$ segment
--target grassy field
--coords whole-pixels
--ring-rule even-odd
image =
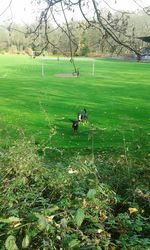
[[[55,74],[64,73],[71,73],[74,69],[69,61],[48,61],[44,67],[45,75],[41,77],[41,62],[39,58],[33,59],[23,56],[16,56],[0,55],[0,117],[0,142],[1,146],[5,146],[20,135],[21,131],[28,137],[34,137],[37,142],[42,143],[48,140],[47,144],[59,148],[66,148],[91,149],[92,147],[101,151],[110,150],[124,150],[124,144],[130,150],[136,149],[139,154],[142,149],[148,152],[150,113],[149,115],[150,73],[150,64],[131,62],[127,62],[101,59],[95,61],[95,76],[92,75],[92,61],[76,61],[77,65],[80,69],[80,78],[58,77]],[[84,108],[88,110],[89,122],[86,124],[80,124],[78,133],[75,135],[72,133],[70,119],[76,118],[77,112]],[[55,134],[52,138],[51,139],[51,134]]]

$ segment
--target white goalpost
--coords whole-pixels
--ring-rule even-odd
[[[57,62],[63,61],[70,62],[70,58],[66,57],[41,57],[41,76],[44,77],[45,75],[45,71],[46,71],[45,69],[48,64],[48,61],[59,61]],[[95,59],[93,58],[88,58],[76,57],[73,59],[75,63],[77,62],[81,62],[79,61],[84,62],[82,61],[86,62],[90,62],[91,64],[91,75],[94,76],[95,76]]]
[[[92,71],[92,75],[95,76],[95,60],[93,58]]]

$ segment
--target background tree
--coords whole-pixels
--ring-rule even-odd
[[[142,3],[132,0],[137,4],[137,8],[141,8],[139,12],[131,13],[124,11],[116,11],[110,6],[108,1],[82,0],[32,0],[33,4],[39,6],[39,10],[36,16],[36,23],[23,27],[23,33],[26,33],[26,40],[34,50],[38,50],[41,53],[46,50],[56,54],[64,54],[70,56],[72,60],[74,55],[85,55],[90,52],[93,53],[115,53],[119,54],[132,52],[138,56],[141,52],[143,47],[148,46],[136,38],[139,36],[148,35],[149,19],[150,7],[143,7]],[[78,12],[80,15],[80,21],[73,20],[72,16],[76,16]],[[19,40],[15,42],[18,49],[21,38],[19,35]],[[107,10],[101,5],[105,2],[107,5]],[[17,40],[18,35],[14,35],[12,40]],[[9,9],[13,0],[11,0],[8,6]],[[0,15],[1,15],[7,10],[3,10]],[[15,28],[11,25],[11,31]],[[24,43],[27,43],[23,40]]]

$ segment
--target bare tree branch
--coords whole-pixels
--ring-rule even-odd
[[[101,18],[101,16],[97,8],[97,6],[95,0],[92,0],[95,11],[97,18],[98,21],[100,25],[105,31],[115,42],[124,47],[130,50],[131,51],[135,52],[136,55],[140,55],[140,53],[138,51],[127,44],[121,41],[117,35],[116,37],[116,35],[110,28],[105,26],[102,21]]]
[[[9,4],[8,5],[0,14],[1,17],[11,6],[13,0],[10,0]]]
[[[150,6],[146,7],[142,6],[142,4],[140,4],[135,0],[133,0],[138,7],[143,10],[143,12],[147,14],[149,16],[150,16],[150,12],[149,14],[148,11],[145,9],[150,8]]]
[[[98,1],[94,0],[41,0],[40,2],[37,0],[33,0],[38,4],[42,3],[47,4],[39,10],[40,15],[36,24],[26,26],[27,30],[26,35],[31,37],[33,40],[33,45],[41,47],[41,52],[47,49],[49,45],[56,49],[62,53],[68,56],[66,52],[61,49],[59,43],[61,42],[58,34],[56,40],[52,39],[50,35],[56,30],[60,30],[60,34],[64,34],[67,39],[68,49],[70,52],[71,61],[73,62],[73,58],[75,54],[79,47],[79,37],[74,35],[75,33],[73,30],[72,24],[67,15],[69,10],[71,11],[78,6],[85,23],[84,25],[80,24],[80,30],[87,31],[91,27],[97,31],[99,31],[102,43],[105,44],[105,40],[111,48],[115,48],[117,44],[121,47],[120,52],[124,48],[133,52],[137,55],[140,55],[140,49],[136,46],[135,39],[136,37],[135,30],[128,26],[128,19],[127,15],[134,13],[132,12],[122,11],[112,8],[108,0],[102,0],[109,8],[108,14],[105,10],[105,13]],[[137,0],[133,0],[137,6],[141,8],[145,13],[149,15],[147,8],[143,7]],[[57,14],[60,12],[64,19],[64,24],[61,24],[57,18]],[[54,21],[56,28],[49,29],[49,25],[52,20]],[[12,27],[12,22],[8,29],[11,30],[17,31],[16,27]],[[0,15],[3,15],[7,9],[11,7],[12,0],[11,0],[7,8]],[[115,11],[112,14],[110,10]],[[75,64],[73,69],[77,70],[76,69]],[[127,27],[129,32],[127,35]]]
[[[103,0],[104,3],[112,10],[118,13],[125,14],[133,14],[133,12],[123,11],[118,10],[110,6],[110,3],[109,5],[107,1]]]

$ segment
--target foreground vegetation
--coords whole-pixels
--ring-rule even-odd
[[[138,162],[128,158],[124,155],[117,158],[108,158],[100,154],[96,156],[82,156],[78,154],[68,160],[67,158],[60,162],[48,164],[45,163],[43,156],[39,157],[38,148],[33,141],[29,141],[25,138],[20,141],[15,141],[13,146],[1,153],[0,190],[0,249],[14,250],[21,249],[47,250],[58,249],[109,249],[113,250],[118,249],[130,249],[139,250],[144,249],[148,250],[150,243],[149,237],[150,231],[150,225],[148,220],[150,199],[148,189],[148,164],[146,158],[142,161]]]

